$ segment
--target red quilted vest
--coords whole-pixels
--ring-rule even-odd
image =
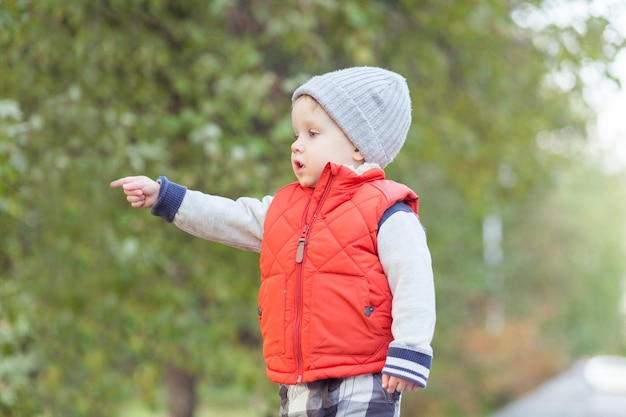
[[[277,192],[267,212],[260,258],[261,278],[258,311],[268,378],[277,383],[292,384],[336,377],[345,377],[380,372],[384,365],[389,344],[392,340],[391,327],[391,291],[377,255],[377,225],[385,210],[398,201],[404,201],[417,213],[418,197],[406,186],[384,179],[383,169],[371,169],[361,176],[345,166],[328,164],[315,189],[301,187],[297,182],[284,187]]]

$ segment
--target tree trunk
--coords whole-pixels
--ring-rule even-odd
[[[193,417],[196,406],[197,399],[196,390],[196,377],[185,370],[172,363],[168,363],[165,374],[169,415],[171,417]]]

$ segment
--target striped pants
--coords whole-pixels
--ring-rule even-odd
[[[280,385],[280,394],[281,400],[280,417],[399,417],[401,394],[397,392],[389,395],[382,387],[382,375],[378,373],[353,377],[328,379],[294,385]]]

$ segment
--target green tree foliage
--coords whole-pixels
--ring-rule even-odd
[[[38,363],[31,345],[31,324],[29,320],[31,299],[23,291],[23,281],[19,280],[19,262],[24,227],[22,221],[25,213],[19,181],[26,171],[26,158],[24,146],[31,124],[22,120],[23,115],[17,103],[10,100],[0,100],[0,215],[3,219],[2,223],[2,249],[0,255],[0,413],[7,416],[20,415],[33,415],[36,411],[39,405],[29,392],[32,381],[31,375],[37,368]]]
[[[0,372],[0,393],[15,392],[12,398],[0,396],[0,411],[10,416],[39,409],[47,416],[109,416],[121,402],[136,398],[157,406],[165,370],[174,365],[207,386],[237,386],[250,393],[269,393],[271,411],[275,408],[274,387],[265,381],[256,322],[257,256],[195,239],[139,210],[131,210],[118,192],[107,189],[111,180],[128,174],[164,175],[188,187],[231,197],[268,195],[292,178],[289,165],[291,91],[311,75],[350,65],[381,65],[405,74],[412,89],[414,123],[404,151],[388,170],[389,177],[410,184],[422,197],[421,217],[428,230],[437,281],[439,321],[435,342],[436,356],[429,390],[406,397],[403,415],[477,415],[535,383],[546,374],[527,372],[524,384],[514,385],[521,366],[519,355],[539,352],[543,370],[554,371],[564,364],[555,355],[584,355],[624,344],[604,328],[619,321],[615,298],[625,269],[618,256],[622,247],[618,178],[610,181],[591,168],[570,178],[572,158],[548,151],[554,137],[568,145],[584,142],[584,125],[590,116],[581,99],[582,84],[578,78],[565,90],[549,80],[554,70],[577,72],[584,64],[609,62],[624,40],[598,40],[609,24],[603,18],[588,18],[582,32],[548,25],[537,34],[512,22],[512,11],[521,19],[539,6],[537,2],[473,1],[280,1],[104,0],[6,0],[0,3],[0,258],[0,328],[2,357],[21,358],[7,376]],[[505,283],[498,294],[486,293],[481,230],[482,216],[495,209],[501,213],[505,227]],[[506,306],[506,325],[499,337],[484,332],[484,310],[493,299]],[[604,215],[576,200],[578,187],[588,187],[601,206],[614,207]],[[518,334],[528,335],[521,354],[508,354]],[[613,233],[593,233],[614,223]],[[597,296],[607,299],[597,311]],[[501,379],[493,379],[491,369],[501,373]],[[593,244],[596,257],[585,251]]]

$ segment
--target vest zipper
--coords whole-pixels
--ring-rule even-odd
[[[296,317],[294,335],[294,347],[297,366],[297,383],[301,383],[303,375],[303,367],[301,339],[302,312],[303,308],[302,282],[303,278],[302,274],[304,257],[305,253],[305,248],[308,242],[307,238],[311,228],[316,219],[329,192],[334,175],[331,173],[330,179],[326,185],[318,204],[309,223],[304,224],[301,237],[298,240],[298,246],[295,259],[296,263],[296,283],[295,287],[296,307]]]

